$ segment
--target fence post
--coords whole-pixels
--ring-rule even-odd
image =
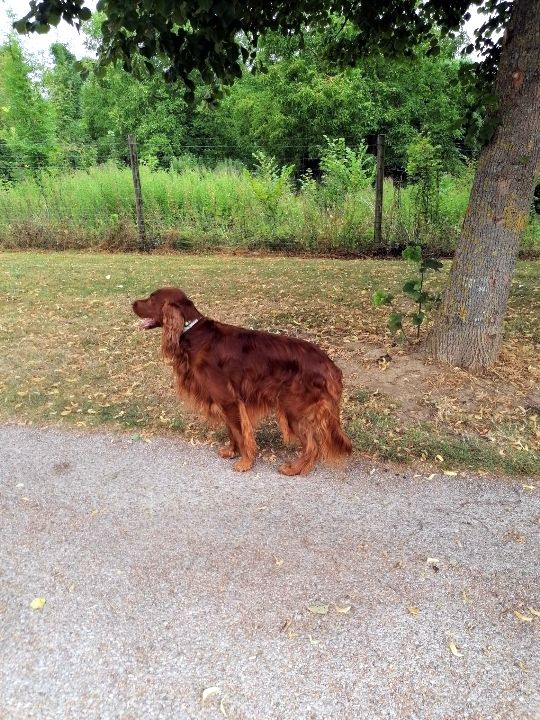
[[[139,239],[139,250],[143,251],[147,250],[146,234],[144,221],[142,195],[140,180],[136,138],[132,135],[128,135],[128,144],[135,196],[135,202],[137,223]]]
[[[382,244],[382,221],[383,199],[384,164],[384,158],[385,136],[382,134],[377,134],[377,162],[376,175],[375,198],[374,236],[375,245],[380,247]]]

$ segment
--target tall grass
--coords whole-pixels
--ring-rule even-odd
[[[410,188],[396,189],[390,180],[385,182],[383,245],[375,246],[373,238],[374,193],[370,185],[344,191],[338,198],[330,197],[324,183],[306,182],[296,189],[292,182],[281,182],[270,177],[256,177],[237,165],[229,162],[210,170],[201,166],[185,164],[176,171],[141,169],[145,219],[152,248],[169,250],[238,249],[271,249],[313,253],[356,254],[388,254],[398,250],[413,238],[414,228]],[[108,164],[70,173],[43,172],[35,177],[0,186],[0,247],[11,248],[136,250],[137,244],[131,170]],[[454,248],[468,200],[471,176],[467,174],[459,178],[444,177],[442,184],[439,217],[422,241],[437,254],[451,254]],[[536,217],[529,225],[523,247],[523,254],[540,256],[540,223]]]

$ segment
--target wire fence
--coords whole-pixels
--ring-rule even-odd
[[[426,222],[420,223],[415,185],[408,180],[404,166],[387,160],[376,186],[373,175],[355,175],[352,157],[342,158],[321,178],[321,153],[309,152],[302,143],[283,142],[284,154],[261,170],[261,155],[243,162],[228,155],[233,145],[196,142],[187,142],[178,156],[149,159],[142,147],[140,166],[140,188],[135,193],[126,142],[125,155],[101,164],[91,163],[79,168],[71,157],[56,147],[48,162],[20,154],[9,157],[0,149],[0,245],[4,247],[78,248],[99,247],[115,250],[166,248],[183,250],[225,247],[352,255],[396,254],[411,241],[421,241],[433,254],[448,255],[453,252],[467,205],[474,167],[463,163],[459,175],[442,174],[435,209]],[[540,248],[540,231],[538,221],[527,231],[529,247]],[[376,143],[368,142],[365,150],[375,167]],[[137,197],[147,233],[141,233],[136,214]],[[215,154],[210,163],[201,151],[207,149]],[[283,168],[294,165],[294,172]]]

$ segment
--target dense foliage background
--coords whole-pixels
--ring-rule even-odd
[[[256,62],[258,73],[247,69],[215,108],[204,101],[209,91],[201,78],[195,78],[196,104],[186,104],[181,89],[164,81],[160,73],[127,74],[121,67],[109,66],[101,79],[91,72],[83,79],[75,57],[63,45],[52,46],[52,66],[43,68],[25,58],[15,36],[0,48],[0,243],[10,246],[67,247],[93,246],[127,248],[136,246],[126,138],[128,132],[137,135],[147,219],[154,244],[177,248],[232,245],[321,252],[386,253],[417,238],[439,253],[452,253],[466,206],[482,118],[470,111],[470,99],[457,77],[461,62],[455,41],[441,40],[442,53],[431,56],[428,47],[418,47],[413,58],[397,60],[374,55],[346,69],[337,69],[326,51],[327,37],[315,30],[307,34],[302,49],[296,39],[270,34],[262,38]],[[375,247],[372,240],[374,151],[377,132],[386,134],[386,182],[384,247]],[[539,225],[535,217],[527,232],[523,252],[540,253]],[[99,38],[99,15],[85,25],[90,48]],[[89,69],[94,60],[83,61]]]

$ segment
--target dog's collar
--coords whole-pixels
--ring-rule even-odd
[[[186,322],[183,329],[182,334],[186,332],[194,326],[201,318],[197,318],[189,322]]]

